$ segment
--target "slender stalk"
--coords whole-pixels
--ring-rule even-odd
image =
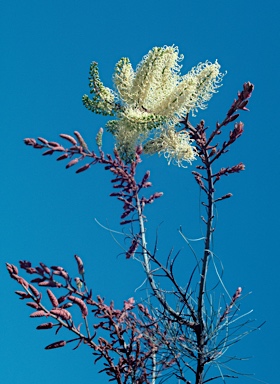
[[[203,375],[205,363],[205,325],[203,315],[205,311],[204,304],[204,296],[206,289],[207,273],[208,269],[209,257],[211,253],[210,249],[211,247],[211,237],[213,230],[212,226],[214,214],[213,210],[214,200],[214,192],[213,177],[211,165],[206,145],[203,149],[204,163],[206,168],[207,176],[207,200],[208,198],[207,206],[207,210],[206,229],[204,251],[202,262],[202,266],[200,280],[198,300],[197,306],[198,320],[198,326],[196,331],[198,351],[197,361],[196,380],[195,384],[203,384]]]
[[[204,304],[203,300],[205,291],[206,279],[207,276],[208,262],[210,254],[211,241],[211,237],[213,229],[212,227],[213,219],[213,213],[214,193],[214,189],[212,177],[212,171],[211,167],[208,162],[207,167],[208,194],[207,214],[205,242],[203,259],[202,260],[202,266],[200,282],[200,286],[198,300],[198,319],[200,324],[202,328],[204,327],[203,316],[203,310]]]
[[[89,327],[87,318],[86,316],[84,320],[85,324],[88,338],[91,339],[91,336]]]
[[[143,266],[148,280],[154,294],[165,310],[169,313],[175,318],[181,322],[183,322],[179,314],[170,307],[165,298],[159,290],[155,282],[153,277],[153,273],[151,269],[150,262],[149,254],[147,250],[147,244],[143,217],[141,205],[138,194],[136,196],[136,203],[139,223],[140,229],[140,234],[142,251],[143,259]]]
[[[150,285],[155,295],[162,305],[166,308],[167,304],[166,301],[163,296],[159,291],[155,283],[151,270],[150,262],[147,250],[147,244],[145,230],[144,222],[143,218],[141,205],[140,202],[139,197],[137,194],[136,199],[138,216],[140,229],[140,234],[142,250],[143,260],[143,265]],[[172,311],[171,307],[170,310]]]
[[[157,363],[156,357],[156,353],[153,353],[152,356],[152,379],[151,384],[155,384],[156,382],[156,372],[157,374],[156,365],[156,361]]]

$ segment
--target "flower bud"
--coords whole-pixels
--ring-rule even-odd
[[[76,158],[72,160],[66,165],[66,167],[67,169],[76,164],[79,160],[80,159]]]
[[[46,350],[58,348],[63,347],[66,345],[66,341],[60,341],[53,343],[45,347]]]
[[[49,329],[53,327],[54,324],[51,322],[47,322],[49,323],[44,323],[36,327],[36,329],[41,330]]]
[[[48,144],[48,141],[45,139],[41,137],[38,137],[38,140],[42,142],[44,144]]]
[[[60,134],[60,138],[61,137],[67,140],[73,144],[75,147],[77,143],[77,142],[72,136],[65,134]]]
[[[79,274],[83,275],[85,272],[83,263],[81,258],[77,255],[74,256],[77,262],[78,268],[78,270]]]
[[[32,138],[26,138],[25,137],[24,142],[26,145],[34,146],[36,144],[36,140]]]
[[[60,156],[56,159],[58,161],[63,160],[69,157],[70,156],[66,153]]]
[[[90,168],[90,164],[88,163],[86,164],[82,167],[77,170],[76,172],[77,174],[85,171]]]

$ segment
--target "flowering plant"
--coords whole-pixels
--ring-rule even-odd
[[[191,141],[187,132],[177,133],[176,129],[184,117],[190,112],[194,113],[198,108],[202,109],[206,108],[206,104],[219,86],[223,76],[220,72],[220,66],[217,61],[213,64],[207,61],[199,64],[183,77],[179,72],[181,67],[179,63],[184,57],[178,53],[178,47],[170,46],[153,48],[143,59],[134,71],[128,58],[122,58],[116,65],[113,77],[116,92],[104,86],[99,78],[97,62],[92,62],[90,69],[90,86],[93,96],[92,101],[87,95],[83,95],[83,102],[86,107],[93,112],[117,117],[117,119],[108,121],[106,127],[116,138],[118,151],[124,160],[128,161],[133,157],[135,145],[146,143],[143,148],[145,154],[165,153],[170,163],[173,159],[180,166],[184,161],[190,163],[195,159],[196,153],[195,148],[191,146]]]
[[[60,348],[71,342],[83,343],[92,349],[97,361],[102,360],[105,367],[99,372],[104,372],[114,381],[120,383],[156,383],[174,377],[186,383],[202,384],[215,379],[236,376],[223,373],[224,355],[230,346],[252,331],[242,329],[250,320],[243,321],[244,314],[240,316],[239,301],[243,289],[239,286],[226,304],[215,306],[211,299],[207,282],[209,267],[213,267],[219,283],[224,287],[213,256],[212,243],[214,227],[214,204],[231,197],[231,193],[216,196],[216,184],[225,176],[245,170],[243,163],[214,170],[217,161],[243,133],[244,127],[242,122],[236,123],[221,146],[217,140],[224,127],[233,122],[239,117],[239,110],[245,111],[254,86],[247,82],[221,122],[209,134],[202,119],[195,127],[188,119],[200,109],[204,109],[223,78],[217,61],[213,64],[209,62],[201,63],[185,75],[181,76],[179,63],[182,59],[175,46],[161,48],[155,47],[145,56],[134,72],[128,58],[123,58],[117,63],[113,78],[116,91],[104,86],[99,77],[97,63],[92,63],[90,69],[90,89],[93,97],[83,96],[83,104],[92,112],[115,117],[106,124],[106,129],[117,139],[113,154],[105,155],[102,149],[102,127],[97,133],[96,140],[98,151],[91,150],[79,132],[75,131],[73,136],[61,133],[61,138],[70,144],[69,148],[41,137],[25,139],[25,144],[37,149],[46,149],[43,155],[59,154],[57,161],[67,160],[67,169],[86,159],[90,161],[77,169],[76,173],[84,172],[96,164],[102,164],[113,176],[112,182],[115,192],[110,193],[123,203],[120,225],[130,229],[125,235],[131,240],[126,252],[126,258],[140,261],[150,290],[146,302],[137,302],[131,297],[125,301],[122,309],[116,309],[112,301],[108,306],[100,295],[95,300],[86,282],[84,265],[81,258],[75,254],[79,276],[73,280],[62,266],[48,266],[43,263],[35,267],[28,261],[21,261],[20,266],[26,273],[37,276],[29,282],[20,276],[16,266],[6,263],[10,276],[22,286],[23,291],[15,291],[35,311],[29,316],[38,318],[47,317],[48,321],[38,325],[39,330],[56,328],[56,334],[64,327],[75,335],[74,339],[57,341],[47,345],[46,349]],[[183,287],[178,281],[174,267],[179,255],[173,257],[171,252],[164,263],[157,255],[157,249],[150,249],[147,244],[145,206],[152,203],[163,195],[160,191],[147,196],[143,192],[151,186],[149,170],[138,181],[136,175],[137,167],[145,155],[164,154],[169,164],[174,163],[182,167],[195,161],[196,169],[192,173],[204,197],[202,203],[206,213],[202,220],[205,226],[203,240],[204,248],[201,256],[196,256],[196,260]],[[70,311],[75,304],[79,308],[85,329],[83,333]],[[43,303],[43,295],[34,285],[41,289],[46,288],[50,309]],[[218,366],[220,374],[216,376],[210,375],[207,367]],[[93,328],[88,324],[91,316],[94,321]],[[183,239],[189,243],[184,233],[180,230]]]

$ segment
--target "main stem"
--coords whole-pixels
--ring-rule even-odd
[[[206,227],[205,242],[200,281],[198,300],[197,308],[198,314],[198,324],[196,332],[198,352],[197,361],[196,380],[195,384],[203,384],[203,377],[204,367],[206,363],[205,358],[205,325],[203,315],[205,311],[204,300],[204,296],[206,288],[206,284],[208,267],[209,257],[211,254],[211,237],[213,230],[212,226],[214,213],[213,211],[214,199],[214,188],[212,175],[212,171],[207,151],[205,148],[204,152],[205,164],[207,172],[208,191],[207,196],[208,200],[207,205],[207,214]]]
[[[136,199],[138,216],[140,229],[141,242],[143,259],[143,261],[144,269],[150,285],[157,298],[158,298],[161,303],[162,301],[162,296],[157,289],[151,271],[149,259],[147,251],[147,244],[146,240],[144,223],[141,206],[139,198],[137,193]],[[155,355],[153,355],[152,372],[152,379],[151,384],[155,384],[156,382],[156,372]]]

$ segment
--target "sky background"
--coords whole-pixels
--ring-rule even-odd
[[[279,313],[279,138],[278,116],[279,108],[279,3],[274,1],[190,1],[186,0],[98,1],[24,1],[14,0],[1,3],[0,19],[1,69],[0,73],[1,101],[1,235],[1,275],[2,287],[1,308],[0,379],[7,384],[23,383],[44,384],[57,379],[70,383],[107,383],[107,376],[95,376],[101,365],[94,367],[91,352],[84,346],[73,352],[71,346],[51,351],[44,351],[46,345],[62,338],[51,331],[41,333],[34,328],[41,322],[28,318],[31,311],[13,292],[20,287],[8,277],[4,262],[17,264],[18,260],[30,260],[36,265],[41,261],[48,265],[61,265],[72,274],[76,275],[75,253],[82,257],[86,266],[87,280],[95,295],[99,294],[121,306],[125,298],[142,296],[136,289],[143,283],[144,277],[138,263],[125,260],[118,245],[94,220],[119,231],[119,217],[122,212],[120,202],[108,196],[112,192],[109,174],[99,166],[77,176],[72,168],[66,171],[64,165],[23,144],[23,138],[41,136],[57,142],[59,134],[80,131],[90,146],[94,148],[96,132],[106,123],[106,118],[94,115],[83,107],[80,97],[88,91],[88,71],[91,60],[99,63],[101,80],[111,88],[114,65],[122,56],[129,57],[134,67],[152,47],[175,44],[185,56],[182,71],[183,75],[199,62],[218,59],[226,75],[218,94],[210,101],[208,110],[199,112],[191,121],[195,125],[202,117],[212,129],[217,120],[222,121],[243,82],[250,81],[256,85],[249,107],[251,112],[242,114],[240,118],[245,124],[245,132],[221,163],[225,168],[244,161],[247,171],[225,178],[218,186],[218,194],[232,192],[234,197],[219,204],[215,237],[215,253],[222,261],[225,269],[224,281],[231,294],[241,285],[245,294],[253,292],[242,301],[242,311],[255,310],[249,317],[256,320],[255,325],[267,322],[261,330],[250,335],[227,354],[253,358],[234,365],[239,371],[256,375],[239,381],[276,383],[278,379]],[[146,209],[148,220],[148,242],[153,245],[155,231],[159,224],[159,251],[166,255],[173,245],[175,250],[182,249],[182,257],[189,257],[189,251],[177,231],[181,225],[189,239],[202,237],[200,218],[199,191],[191,175],[192,167],[185,169],[168,166],[164,158],[150,157],[144,159],[139,171],[151,170],[152,191],[164,191],[164,196]],[[113,145],[112,137],[104,135],[104,149],[109,152]],[[188,270],[180,270],[179,279],[188,275]]]

